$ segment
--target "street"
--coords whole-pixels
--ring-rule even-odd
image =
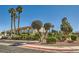
[[[12,41],[0,40],[0,53],[39,53],[44,52],[46,51],[34,50],[34,49],[22,48],[15,46],[10,46],[10,44],[12,44],[16,42],[17,41]]]
[[[31,41],[17,40],[0,40],[0,53],[76,53],[74,52],[79,53],[79,46],[53,46],[49,47],[51,46],[46,46],[46,48],[44,48],[45,46],[42,48],[43,45],[39,45],[39,46],[33,43],[35,43],[38,41]],[[22,42],[27,43],[27,44],[26,44],[23,46],[12,46],[12,44],[17,43],[18,41],[19,43]],[[47,50],[45,49],[49,49],[52,48],[52,50]],[[28,44],[29,43],[28,42],[32,43],[33,44]],[[72,50],[75,49],[77,50]],[[32,46],[33,46],[33,47],[32,48]],[[35,46],[35,47],[34,48],[34,46]],[[48,47],[50,48],[47,48]],[[68,49],[69,49],[69,50],[68,51]]]
[[[18,41],[13,40],[15,41],[9,41],[11,40],[5,41],[7,40],[0,40],[0,53],[44,53],[45,51],[36,50],[27,48],[22,48],[15,46],[10,46],[10,44],[12,44]],[[22,41],[21,40],[21,42],[22,42]]]
[[[44,51],[35,50],[31,49],[21,48],[13,46],[0,45],[0,53],[44,53]]]

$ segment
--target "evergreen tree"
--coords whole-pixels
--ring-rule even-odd
[[[61,26],[61,31],[62,31],[64,35],[66,35],[72,32],[73,30],[70,24],[67,20],[67,17],[64,17],[62,20],[62,22],[60,28]]]

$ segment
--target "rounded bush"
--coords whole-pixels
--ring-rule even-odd
[[[77,40],[77,36],[75,35],[71,35],[71,40],[76,41]]]

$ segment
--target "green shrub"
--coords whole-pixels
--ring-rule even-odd
[[[62,37],[61,35],[56,35],[57,40],[59,41],[63,38]]]
[[[40,35],[36,33],[37,34],[31,35],[31,39],[34,40],[39,40],[40,39]]]
[[[16,35],[12,37],[12,39],[19,40],[23,40],[27,39],[28,35],[26,34],[18,34],[20,35]]]
[[[61,33],[57,33],[57,34],[52,35],[58,39],[55,40],[60,41],[62,40],[62,36]]]
[[[48,33],[48,36],[52,36],[52,33]]]
[[[52,36],[47,38],[47,43],[56,43],[56,39],[58,38]]]
[[[77,40],[77,36],[75,35],[71,35],[71,40],[76,41]]]
[[[67,36],[66,35],[62,35],[61,38],[61,40],[59,41],[64,42],[66,40]]]
[[[20,35],[16,35],[11,38],[14,40],[21,40],[21,36]]]
[[[20,34],[22,40],[29,40],[29,35],[27,34]]]

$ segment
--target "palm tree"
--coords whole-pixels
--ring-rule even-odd
[[[15,24],[16,20],[16,11],[17,10],[13,9],[13,14],[14,26],[14,35],[16,32],[16,22]]]
[[[18,6],[16,9],[16,10],[18,13],[18,29],[20,26],[19,27],[20,24],[20,14],[22,13],[23,9],[21,6]],[[18,33],[19,35],[19,30]]]
[[[7,11],[10,13],[11,17],[11,35],[13,31],[13,10],[15,9],[11,8]]]

